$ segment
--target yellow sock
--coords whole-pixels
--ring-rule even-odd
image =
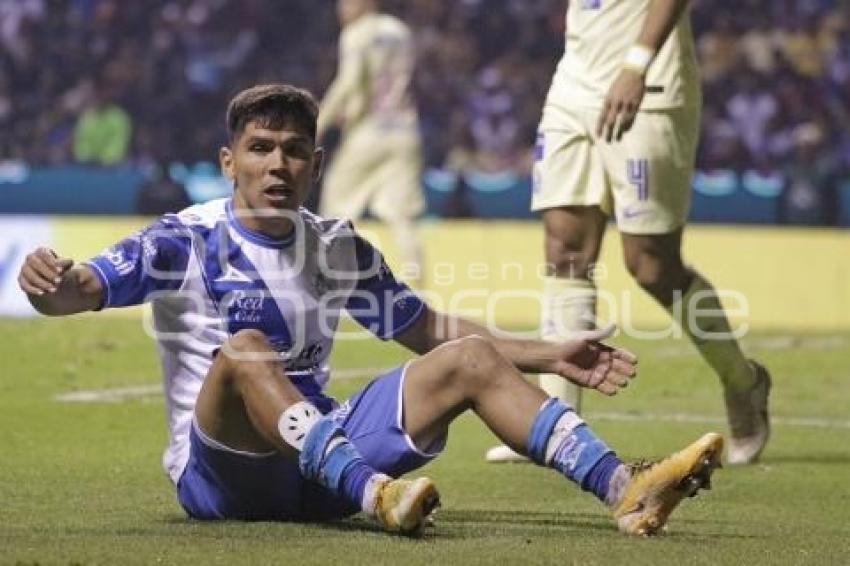
[[[551,341],[567,340],[572,333],[596,328],[596,289],[594,284],[587,280],[550,277],[544,279],[544,292],[542,312],[541,339]],[[581,396],[582,388],[571,383],[561,376],[553,374],[540,374],[539,385],[548,395],[559,398],[572,406],[578,414],[581,409]]]
[[[725,387],[738,390],[750,388],[754,384],[755,375],[732,332],[721,303],[711,283],[695,272],[693,280],[679,302],[675,302],[668,309],[673,317],[678,317],[683,330],[718,376]],[[707,314],[697,317],[696,310]]]

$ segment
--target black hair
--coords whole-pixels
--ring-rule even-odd
[[[235,95],[228,105],[226,120],[228,138],[231,142],[243,132],[247,124],[253,121],[264,128],[279,129],[289,122],[294,122],[297,128],[307,134],[315,141],[316,137],[316,125],[318,113],[318,103],[310,92],[287,84],[266,84],[252,87],[242,91]]]

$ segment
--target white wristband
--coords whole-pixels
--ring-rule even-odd
[[[627,51],[623,66],[640,74],[645,75],[649,66],[653,59],[655,54],[654,50],[648,47],[639,44],[635,44]]]

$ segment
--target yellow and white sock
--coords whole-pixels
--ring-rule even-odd
[[[674,318],[678,318],[683,330],[721,380],[724,387],[736,390],[743,390],[753,386],[755,374],[743,353],[734,335],[717,294],[711,284],[698,273],[694,272],[693,281],[680,300],[669,306],[668,310]],[[696,311],[704,314],[700,317]]]
[[[544,281],[544,292],[542,312],[541,339],[549,341],[558,341],[568,339],[576,332],[594,329],[596,325],[596,286],[588,280],[551,277],[546,277]],[[562,399],[578,413],[581,409],[581,396],[582,388],[571,383],[562,377],[554,374],[540,374],[539,385],[548,395]]]

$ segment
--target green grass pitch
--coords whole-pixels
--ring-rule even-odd
[[[481,457],[495,438],[470,415],[455,423],[445,455],[422,471],[437,480],[444,502],[436,524],[420,541],[381,534],[360,518],[320,525],[269,523],[202,523],[186,519],[159,464],[166,434],[162,397],[155,395],[113,402],[63,403],[54,398],[69,391],[155,384],[160,380],[154,345],[143,333],[138,321],[84,315],[74,319],[0,320],[0,563],[17,564],[204,564],[455,564],[778,564],[837,564],[850,562],[850,372],[847,367],[850,333],[830,335],[749,335],[744,343],[774,371],[774,437],[759,466],[717,471],[713,489],[685,502],[671,520],[667,534],[651,539],[628,539],[617,533],[604,508],[553,472],[528,465],[486,465]],[[626,458],[662,456],[710,429],[726,430],[710,418],[722,416],[719,385],[692,348],[681,342],[639,342],[623,338],[616,340],[641,355],[640,376],[627,391],[613,399],[587,394],[587,420]],[[389,367],[407,358],[402,349],[378,342],[338,343],[333,358],[335,368]],[[331,393],[344,398],[364,383],[363,378],[334,382]]]

